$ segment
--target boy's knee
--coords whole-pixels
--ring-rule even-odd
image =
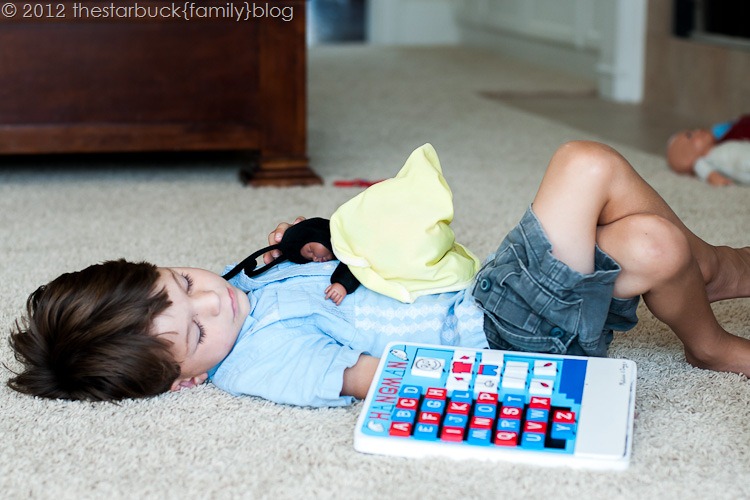
[[[685,271],[686,267],[690,265],[693,259],[688,240],[684,233],[670,221],[660,216],[648,214],[631,216],[629,236],[627,240],[628,248],[632,261],[637,262],[640,269],[640,273],[649,275],[654,280],[668,279]]]
[[[565,143],[559,147],[553,156],[551,166],[577,176],[585,175],[587,180],[598,180],[609,183],[619,167],[623,164],[620,160],[621,156],[612,148],[604,144],[592,141],[577,140]]]
[[[558,149],[559,152],[565,152],[566,154],[583,155],[590,155],[609,154],[615,150],[605,144],[599,142],[587,140],[573,140],[563,143]]]

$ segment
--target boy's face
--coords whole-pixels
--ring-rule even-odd
[[[173,344],[171,350],[181,369],[180,378],[172,385],[172,391],[201,384],[207,379],[207,372],[226,357],[231,350],[242,326],[250,310],[250,304],[247,295],[214,273],[205,270],[192,268],[159,268],[160,277],[157,284],[166,290],[171,305],[154,320],[154,333],[158,335],[166,335]]]

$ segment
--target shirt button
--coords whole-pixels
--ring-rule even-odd
[[[489,280],[485,278],[483,278],[480,282],[480,288],[481,290],[486,292],[487,291],[491,288],[491,284]]]

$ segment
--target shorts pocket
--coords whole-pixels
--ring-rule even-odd
[[[485,315],[485,334],[491,348],[498,349],[557,354],[564,354],[573,337],[572,335],[560,329],[551,329],[548,335],[544,335],[525,331],[505,321],[500,317],[490,314]]]
[[[568,293],[570,299],[566,300],[552,293],[534,277],[522,259],[518,255],[510,246],[505,253],[505,262],[501,263],[495,262],[495,267],[489,267],[478,275],[475,297],[483,309],[488,320],[484,323],[488,341],[492,341],[490,335],[494,333],[518,350],[555,353],[564,353],[577,335],[581,320],[582,310],[582,298],[574,293]]]

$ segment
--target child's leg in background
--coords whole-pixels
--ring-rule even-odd
[[[711,246],[688,230],[663,199],[645,182],[622,156],[605,145],[588,142],[573,142],[563,146],[554,154],[533,204],[533,208],[553,246],[553,254],[574,269],[587,274],[593,270],[594,244],[598,245],[621,265],[622,271],[615,284],[615,297],[642,295],[652,313],[673,330],[684,344],[687,360],[697,366],[718,370],[750,374],[750,341],[730,334],[719,325],[710,306],[710,301],[726,298],[750,296],[750,248],[738,249]]]

